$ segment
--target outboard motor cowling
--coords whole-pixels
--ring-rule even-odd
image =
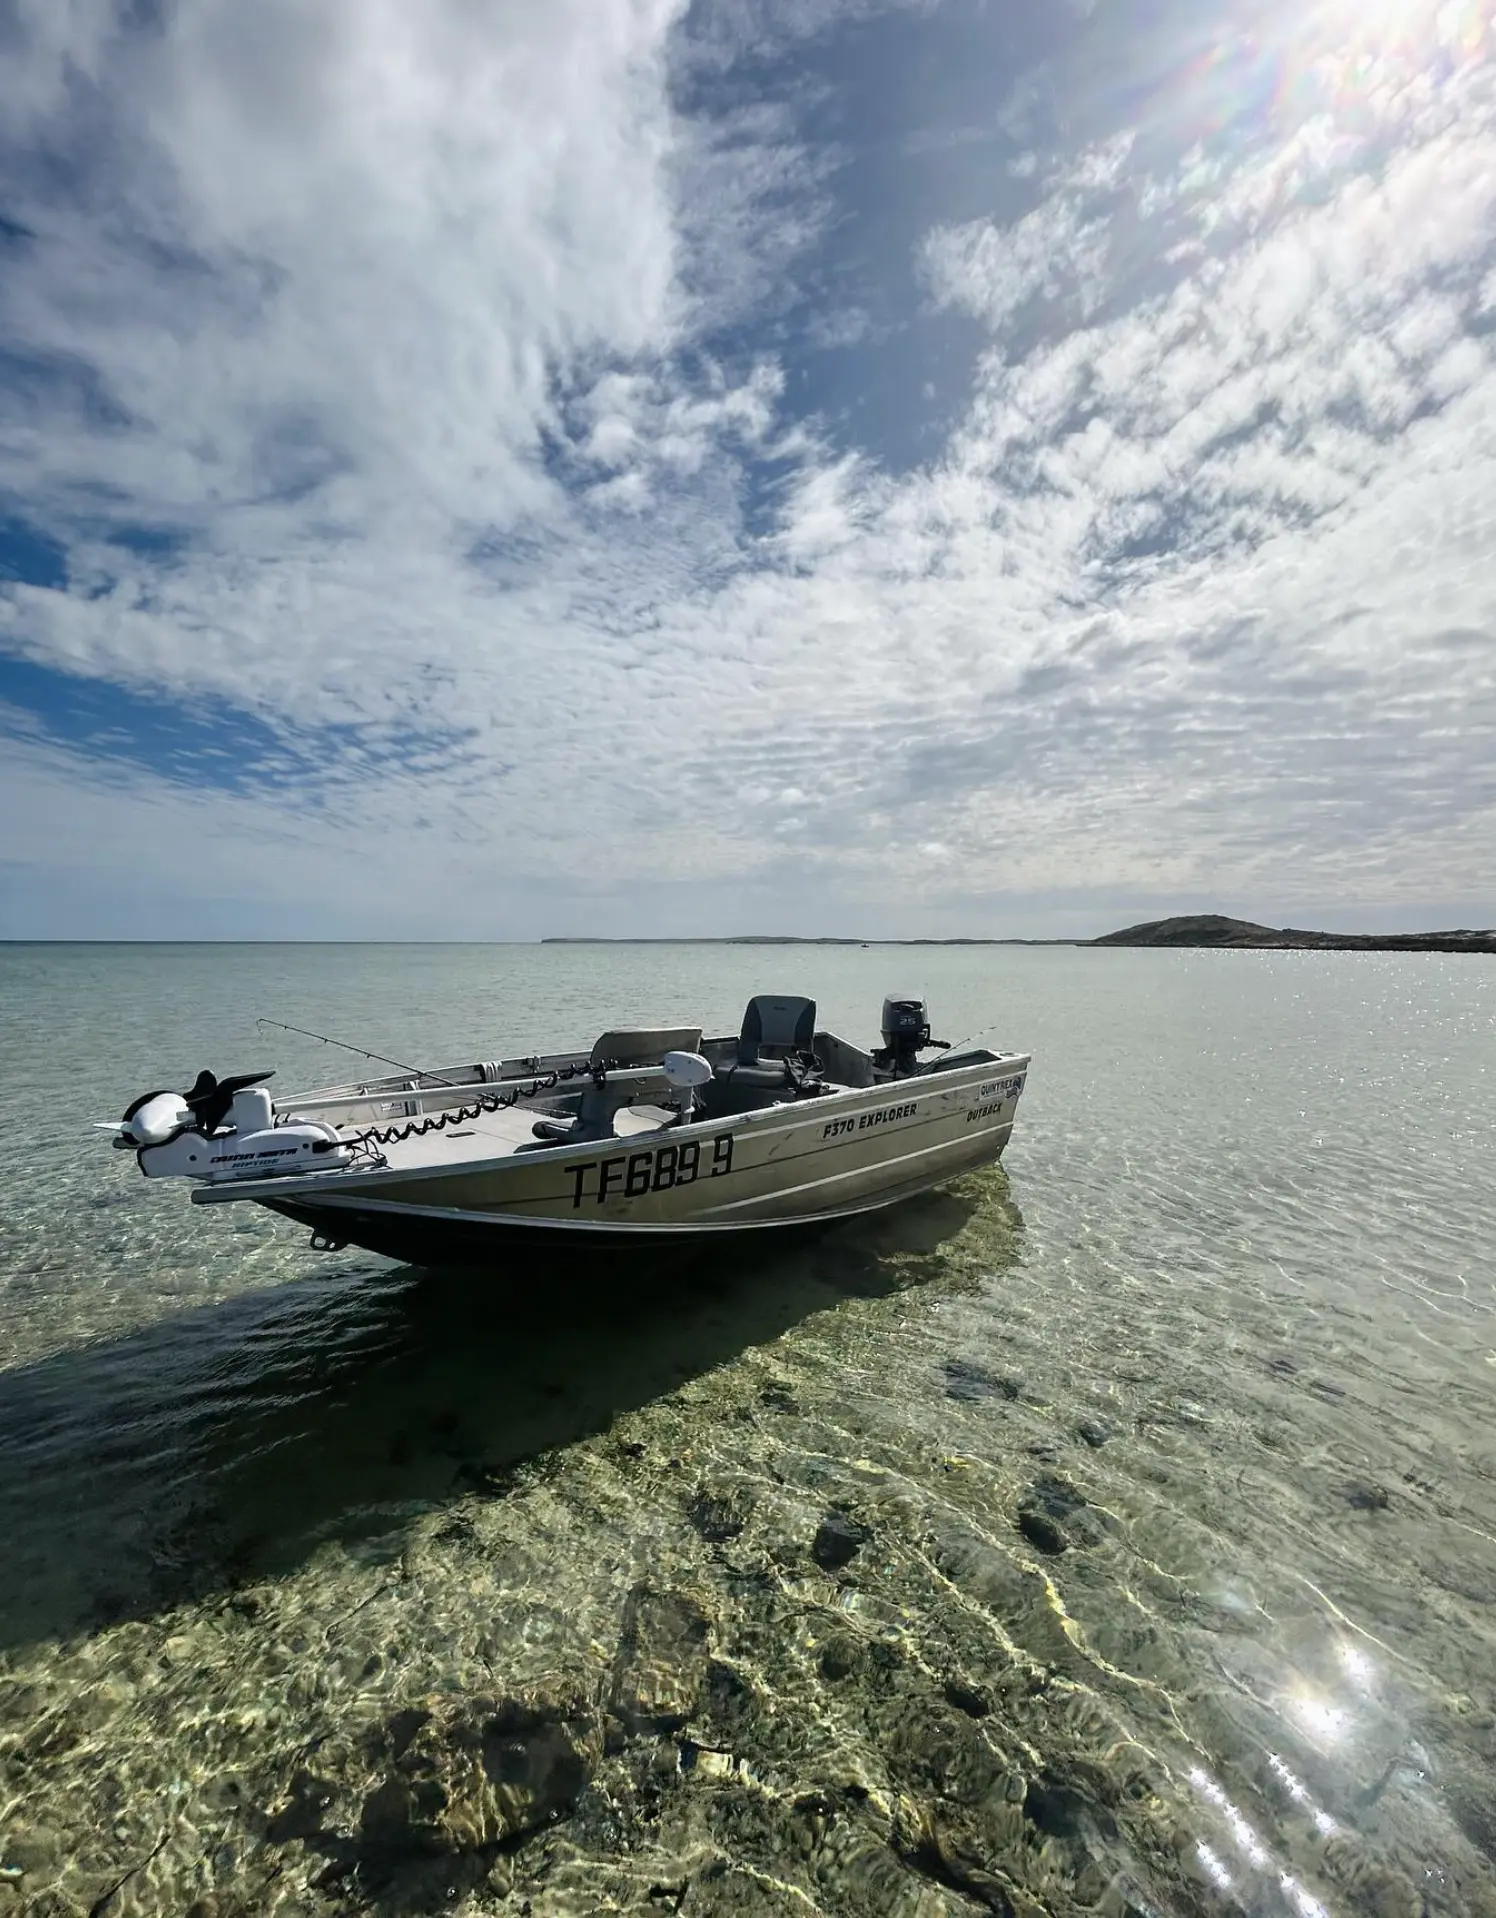
[[[931,1031],[924,1002],[916,998],[890,998],[884,1000],[882,1016],[883,1051],[878,1062],[900,1076],[911,1074],[918,1069],[917,1052],[931,1045]]]

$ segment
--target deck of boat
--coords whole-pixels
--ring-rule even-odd
[[[533,1128],[538,1115],[535,1108],[520,1107],[486,1114],[452,1127],[436,1129],[378,1147],[391,1169],[400,1171],[451,1168],[540,1149],[545,1142],[536,1139]],[[676,1114],[668,1108],[641,1105],[619,1111],[615,1117],[615,1135],[620,1141],[655,1131],[675,1120]],[[392,1121],[395,1128],[406,1122]]]

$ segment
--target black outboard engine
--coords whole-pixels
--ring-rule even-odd
[[[874,1055],[876,1063],[897,1077],[907,1076],[918,1069],[917,1053],[933,1044],[924,1001],[912,998],[886,998],[883,1005],[881,1030],[884,1043],[882,1051]]]

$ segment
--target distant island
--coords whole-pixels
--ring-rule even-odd
[[[1139,924],[1092,939],[945,938],[864,940],[855,937],[745,934],[695,938],[612,939],[600,936],[559,936],[542,939],[542,944],[684,944],[761,946],[932,947],[1113,947],[1242,950],[1301,950],[1469,953],[1496,954],[1496,929],[1467,929],[1405,934],[1339,934],[1291,928],[1275,928],[1214,914],[1178,916]]]
[[[1291,928],[1279,929],[1217,915],[1193,915],[1142,923],[1083,943],[1094,946],[1154,947],[1223,949],[1481,953],[1496,954],[1496,930],[1461,929],[1436,932],[1380,935],[1338,934]]]

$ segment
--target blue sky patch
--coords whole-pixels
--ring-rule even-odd
[[[20,519],[0,517],[0,582],[10,581],[41,588],[58,589],[66,587],[68,579],[66,550],[60,543]]]
[[[186,789],[208,788],[239,793],[297,793],[308,805],[320,804],[326,793],[382,765],[390,772],[450,773],[461,761],[469,734],[454,728],[422,732],[394,725],[274,725],[219,700],[161,700],[117,685],[58,672],[25,660],[0,657],[0,732],[40,738],[99,762],[130,767]]]

